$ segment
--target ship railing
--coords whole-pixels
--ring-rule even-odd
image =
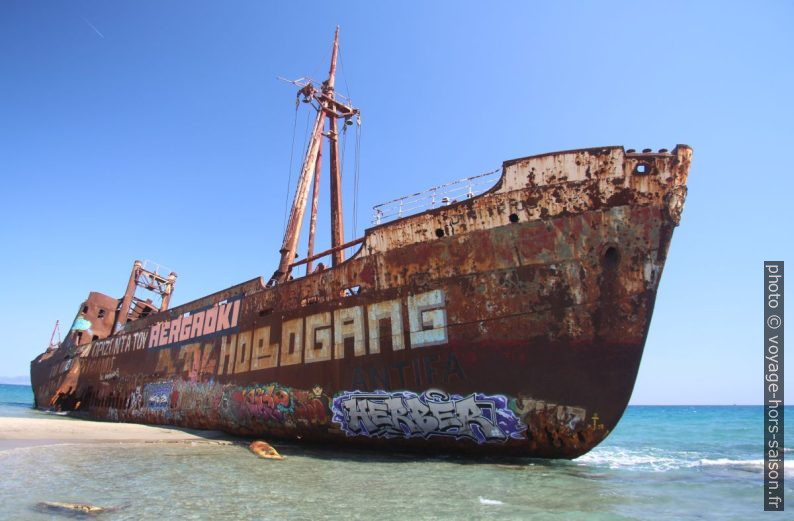
[[[338,251],[348,249],[365,241],[365,237],[361,237],[335,247],[315,254],[291,263],[289,267],[293,268],[324,257],[329,256]]]
[[[145,259],[142,264],[142,268],[145,270],[160,276],[166,276],[174,271],[171,269],[154,261],[147,259]]]
[[[377,225],[430,209],[455,203],[479,195],[493,186],[500,176],[501,168],[500,168],[467,178],[460,179],[435,187],[373,206],[373,215],[372,224]]]

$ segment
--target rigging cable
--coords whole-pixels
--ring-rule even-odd
[[[359,161],[360,147],[361,123],[360,114],[358,114],[355,140],[354,159],[354,171],[353,212],[353,220],[352,218],[353,230],[352,237],[356,239],[357,235],[358,192],[359,190]],[[347,101],[352,105],[352,101],[349,87],[346,76],[341,46],[338,51],[341,75],[345,84]],[[344,161],[344,150],[343,152],[343,163]],[[345,132],[346,135],[346,127]]]
[[[342,56],[341,45],[338,49],[338,53],[341,73],[343,80],[345,84],[347,101],[352,104],[351,95],[349,90],[349,86],[347,81],[345,72],[344,68],[344,64]]]
[[[343,121],[342,126],[342,148],[340,156],[341,161],[340,170],[340,178],[343,177],[344,171],[345,160],[346,142],[347,126]]]
[[[283,223],[283,228],[286,228],[287,211],[293,166],[294,152],[294,146],[296,133],[297,117],[299,102],[298,98],[296,96],[295,104],[295,108],[293,126],[291,149],[288,176],[288,180],[285,198],[285,205]]]
[[[340,180],[340,185],[344,177],[345,159],[346,153],[346,147],[347,125],[342,121],[342,130],[341,149]],[[344,251],[348,251],[347,249]]]
[[[353,238],[357,237],[357,220],[358,208],[359,190],[360,168],[360,154],[361,132],[361,121],[360,114],[357,115],[354,165],[354,179],[353,224]]]
[[[299,104],[298,98],[296,98],[295,117],[294,116],[293,133],[292,144],[290,158],[290,165],[287,188],[285,196],[285,206],[284,213],[283,228],[286,229],[286,221],[288,213],[289,203],[289,196],[290,194],[294,152],[294,146],[296,130],[298,108]],[[307,110],[307,115],[304,136],[304,141],[303,148],[306,149],[308,137],[308,132],[311,112]]]

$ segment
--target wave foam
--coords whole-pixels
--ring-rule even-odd
[[[746,460],[736,460],[725,458],[718,458],[716,459],[701,459],[699,462],[700,466],[707,467],[724,467],[755,472],[763,469],[764,463],[764,459]],[[794,472],[794,461],[789,460],[784,462],[784,470],[787,475]]]
[[[643,471],[656,471],[660,472],[691,468],[727,468],[752,472],[761,472],[764,464],[764,459],[750,459],[746,460],[725,458],[704,458],[699,454],[691,452],[671,452],[653,448],[643,451],[618,448],[601,448],[592,451],[574,460],[577,464],[590,466]],[[789,460],[784,463],[785,475],[794,474],[794,461]]]
[[[574,460],[576,463],[588,465],[605,466],[614,469],[629,469],[663,471],[678,469],[684,466],[693,466],[690,461],[682,457],[667,453],[661,453],[652,449],[642,452],[634,450],[615,448],[597,449]]]
[[[485,505],[502,505],[505,504],[501,501],[484,498],[480,496],[479,499],[480,504]]]

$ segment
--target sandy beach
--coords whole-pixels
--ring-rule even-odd
[[[68,443],[122,442],[128,443],[211,442],[216,443],[229,437],[220,431],[203,431],[136,424],[91,421],[65,417],[52,416],[44,418],[30,418],[0,417],[0,450],[34,445]]]

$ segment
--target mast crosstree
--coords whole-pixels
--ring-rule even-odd
[[[342,204],[338,120],[343,119],[345,125],[352,125],[354,117],[359,118],[361,112],[349,104],[340,101],[336,98],[335,81],[338,53],[339,27],[336,27],[328,78],[318,87],[309,79],[303,78],[289,82],[301,87],[296,95],[305,103],[316,103],[317,115],[312,129],[311,136],[299,177],[280,252],[281,256],[278,267],[268,283],[268,287],[287,281],[294,266],[303,221],[308,200],[309,188],[313,186],[307,257],[307,273],[311,273],[316,227],[316,221],[319,198],[319,187],[322,162],[323,137],[327,137],[329,146],[331,217],[332,265],[337,265],[344,260],[344,234]],[[327,133],[325,130],[327,120]]]

